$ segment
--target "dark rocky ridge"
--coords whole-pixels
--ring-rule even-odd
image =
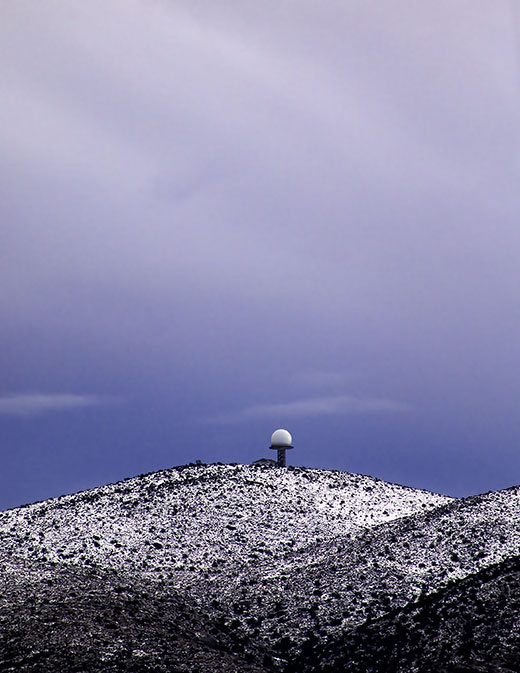
[[[235,670],[253,673],[268,670],[264,664],[265,653],[238,633],[227,630],[221,622],[210,619],[197,608],[193,601],[165,583],[147,583],[120,572],[88,568],[57,567],[51,572],[52,580],[37,573],[26,574],[24,581],[3,581],[0,603],[0,671],[7,672],[85,671],[89,673],[131,671],[152,671],[159,673],[208,670],[222,673]]]
[[[328,673],[345,670],[354,673],[375,673],[383,670],[389,673],[408,673],[412,671],[427,673],[471,672],[478,673],[509,673],[520,671],[520,557],[515,556],[453,583],[435,593],[424,596],[400,609],[392,611],[375,620],[369,620],[343,637],[322,644],[311,638],[303,644],[300,654],[287,667],[287,673]]]
[[[520,537],[520,490],[516,488],[460,500],[403,487],[360,475],[295,468],[285,470],[245,466],[212,465],[175,468],[80,493],[0,513],[0,671],[158,671],[284,671],[288,673],[320,671],[520,671],[518,604]]]

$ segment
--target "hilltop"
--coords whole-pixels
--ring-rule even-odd
[[[309,469],[235,465],[190,465],[170,469],[0,513],[0,671],[57,671],[66,665],[85,672],[118,671],[375,671],[479,670],[510,671],[520,649],[514,636],[520,530],[518,488],[465,499],[455,499],[355,474]],[[499,620],[496,616],[497,596],[506,603]],[[488,645],[492,634],[501,647]]]

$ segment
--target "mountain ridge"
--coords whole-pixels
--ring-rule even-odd
[[[355,670],[357,651],[378,670],[389,644],[373,624],[384,624],[393,633],[398,620],[409,619],[416,629],[432,628],[413,617],[413,606],[429,597],[432,612],[452,611],[450,590],[480,592],[491,605],[485,582],[475,579],[495,565],[516,580],[517,575],[506,562],[520,555],[520,487],[458,499],[391,483],[365,475],[305,468],[211,464],[180,466],[133,477],[96,488],[0,512],[0,586],[5,597],[0,613],[0,670],[52,671],[59,665],[59,653],[46,650],[41,635],[54,623],[54,635],[82,671],[198,670],[194,662],[214,670],[292,671],[298,661],[302,671],[341,670]],[[92,626],[93,642],[76,641],[71,625],[64,620],[59,605],[76,605],[77,633],[88,632],[88,621],[106,615]],[[39,652],[37,669],[30,662],[9,668],[14,651]],[[413,661],[405,638],[399,647],[395,645],[391,656]],[[506,638],[509,657],[517,654],[516,640]],[[102,656],[112,639],[118,644],[114,656]],[[450,635],[439,626],[434,636],[446,640]],[[412,668],[394,668],[401,672],[419,670]],[[140,604],[140,615],[130,607]],[[370,642],[379,643],[373,653]]]

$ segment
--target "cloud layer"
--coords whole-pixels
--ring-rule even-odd
[[[5,446],[37,449],[77,438],[77,453],[89,454],[87,473],[100,475],[110,454],[115,475],[190,460],[202,445],[216,461],[228,452],[237,460],[249,460],[241,433],[246,420],[264,437],[272,418],[293,418],[302,447],[326,414],[332,419],[323,465],[342,467],[347,463],[332,447],[360,447],[358,470],[377,474],[389,446],[399,447],[402,457],[391,462],[392,480],[410,480],[412,467],[424,486],[442,487],[430,479],[508,478],[520,464],[516,400],[520,399],[520,264],[520,118],[520,47],[510,1],[312,0],[100,0],[4,0],[0,25],[1,126],[0,141],[0,367],[3,391],[114,391],[133,403],[115,409],[110,424],[81,424],[83,414],[49,413],[101,403],[95,395],[33,395],[1,398],[0,414],[8,428]],[[197,419],[218,416],[222,409],[239,409],[240,425],[215,428]],[[38,413],[46,416],[47,435],[29,434],[38,424],[6,420]],[[442,469],[458,455],[463,465],[469,452],[474,472]],[[488,459],[490,446],[502,448],[502,463]],[[399,401],[413,400],[413,413],[399,414]],[[89,456],[102,445],[97,465]],[[485,482],[482,491],[501,486]]]
[[[33,393],[31,394],[15,394],[5,395],[0,397],[0,414],[9,416],[24,417],[42,416],[50,413],[70,411],[110,403],[110,398],[95,396],[71,394],[51,394]]]
[[[224,423],[248,422],[256,420],[266,420],[275,424],[279,419],[289,421],[302,418],[309,419],[321,416],[384,413],[410,411],[410,406],[405,403],[391,400],[375,398],[363,398],[347,395],[336,395],[310,398],[272,404],[258,404],[246,407],[235,413],[218,416],[206,420],[211,422]]]

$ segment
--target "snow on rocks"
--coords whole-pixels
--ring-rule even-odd
[[[411,603],[462,578],[520,552],[520,488],[459,500],[389,483],[368,476],[311,469],[216,464],[182,466],[0,513],[0,559],[8,582],[29,583],[31,577],[52,577],[56,568],[114,572],[181,593],[223,627],[243,633],[265,645],[274,643],[282,659],[288,660],[309,638],[335,638],[369,620]]]
[[[447,497],[392,484],[365,476],[300,468],[281,469],[239,465],[204,465],[181,467],[141,476],[80,493],[30,505],[0,513],[0,532],[3,549],[12,563],[27,561],[46,563],[91,564],[112,568],[129,568],[150,575],[182,572],[184,583],[199,578],[201,574],[212,575],[220,567],[278,557],[304,548],[309,544],[349,534],[356,535],[367,528],[450,502]]]

